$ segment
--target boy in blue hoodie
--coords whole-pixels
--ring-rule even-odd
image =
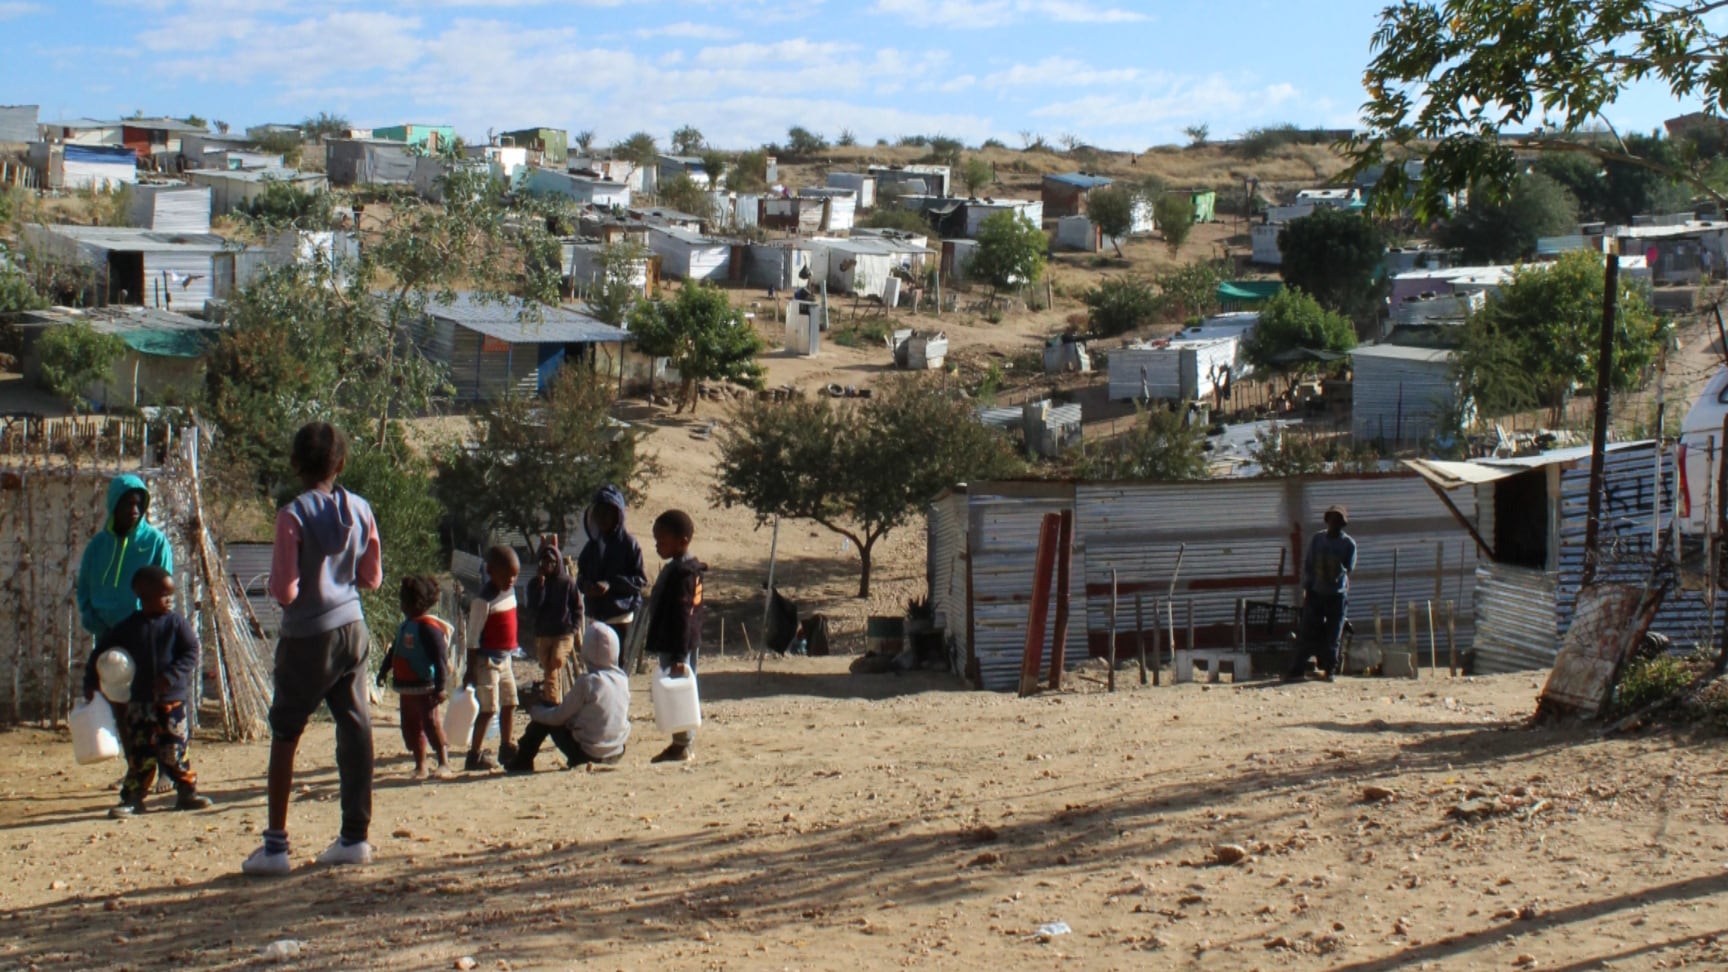
[[[297,746],[308,720],[321,705],[327,707],[334,723],[342,824],[338,839],[316,858],[322,864],[370,864],[373,855],[368,839],[372,800],[373,748],[367,661],[370,639],[361,607],[360,590],[378,590],[382,581],[381,545],[376,520],[367,501],[335,484],[348,456],[346,435],[327,422],[310,422],[297,431],[289,461],[306,490],[278,511],[268,592],[283,608],[273,674],[274,695],[268,718],[272,734],[267,783],[267,821],[262,844],[241,866],[250,875],[285,875],[290,869],[287,816]]]
[[[95,640],[139,610],[140,601],[133,588],[133,576],[140,567],[153,566],[171,574],[174,568],[171,546],[165,535],[146,520],[151,496],[140,476],[126,474],[114,477],[108,486],[106,502],[107,516],[103,529],[89,541],[83,552],[76,582],[76,601],[83,626]]]
[[[630,627],[643,603],[643,593],[647,585],[643,555],[639,543],[626,529],[626,499],[618,487],[608,484],[597,492],[583,519],[587,540],[577,557],[578,588],[587,620],[602,622],[614,630],[621,646],[628,646]]]
[[[94,699],[99,687],[97,659],[109,650],[122,650],[133,660],[134,672],[128,701],[121,708],[124,717],[120,722],[127,765],[118,805],[109,814],[118,820],[144,813],[144,800],[159,772],[172,781],[177,792],[176,810],[199,810],[212,805],[209,799],[197,793],[197,776],[185,759],[190,732],[188,710],[200,660],[200,644],[187,619],[171,610],[175,587],[170,574],[156,565],[144,565],[132,575],[131,586],[141,606],[120,623],[108,629],[98,641],[85,667],[83,686],[86,699]]]

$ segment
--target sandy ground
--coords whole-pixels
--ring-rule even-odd
[[[194,757],[214,810],[108,821],[115,764],[75,767],[64,735],[31,729],[0,734],[0,812],[10,879],[0,885],[0,966],[24,968],[265,968],[260,951],[281,938],[304,942],[295,969],[438,969],[472,956],[481,968],[851,969],[878,968],[1555,969],[1717,967],[1728,961],[1719,896],[1728,891],[1727,789],[1716,744],[1663,734],[1605,741],[1586,731],[1521,729],[1537,685],[1532,676],[1140,689],[1105,695],[1088,672],[1067,692],[1026,700],[957,690],[947,676],[848,676],[842,659],[770,659],[765,675],[736,657],[706,666],[706,718],[695,764],[653,767],[646,759],[659,745],[641,678],[636,685],[637,738],[616,770],[534,775],[413,784],[392,727],[380,726],[374,867],[336,870],[307,863],[338,825],[329,727],[315,725],[305,744],[291,822],[298,868],[284,880],[243,879],[236,870],[263,825],[261,745],[197,744]],[[1240,864],[1215,863],[1223,843],[1247,852]],[[1071,932],[1039,938],[1048,922],[1066,922]],[[1392,795],[1367,802],[1371,784]]]

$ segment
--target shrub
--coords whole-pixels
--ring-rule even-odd
[[[1155,321],[1161,315],[1163,303],[1152,283],[1144,278],[1135,276],[1107,277],[1081,298],[1088,308],[1087,322],[1093,334],[1105,337],[1111,337],[1130,332]]]

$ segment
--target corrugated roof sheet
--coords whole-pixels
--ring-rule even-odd
[[[628,331],[608,325],[586,314],[564,308],[540,305],[538,321],[531,315],[523,317],[528,304],[518,299],[503,301],[481,301],[471,294],[463,293],[450,305],[434,304],[428,308],[428,316],[446,320],[484,335],[514,344],[565,344],[626,342],[634,339]]]
[[[1428,363],[1446,363],[1451,361],[1454,352],[1447,349],[1437,349],[1384,344],[1357,347],[1350,353],[1357,357],[1385,358]]]
[[[1109,177],[1080,173],[1062,173],[1043,176],[1045,180],[1069,185],[1083,189],[1092,189],[1099,188],[1113,184],[1113,180]]]
[[[215,252],[223,249],[227,242],[223,237],[212,233],[173,233],[127,227],[101,227],[58,224],[42,227],[47,231],[84,244],[120,251],[159,251],[181,249],[201,249]]]

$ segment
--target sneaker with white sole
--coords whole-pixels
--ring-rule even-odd
[[[256,876],[279,876],[286,875],[292,870],[287,852],[270,852],[267,848],[260,846],[242,863],[242,870],[244,874]]]
[[[371,845],[365,841],[345,846],[339,838],[316,857],[318,863],[328,865],[366,865],[372,863],[373,856]]]

